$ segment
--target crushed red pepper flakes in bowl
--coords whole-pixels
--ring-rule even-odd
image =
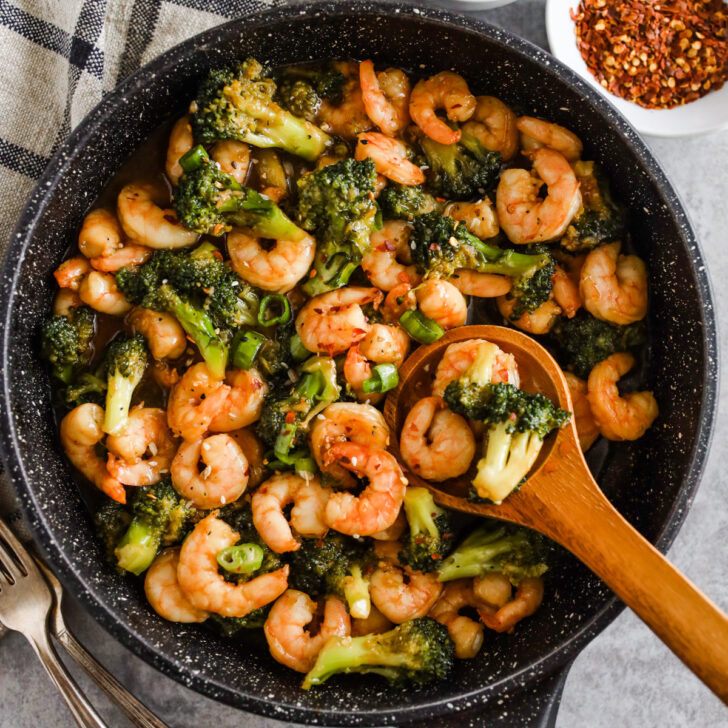
[[[649,109],[666,109],[686,104],[722,87],[728,76],[728,6],[721,0],[597,0],[581,0],[579,7],[570,13],[575,25],[578,48],[590,71],[603,87],[615,95]]]

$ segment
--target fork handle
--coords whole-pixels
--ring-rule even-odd
[[[51,679],[65,700],[78,725],[82,728],[109,728],[83,694],[73,678],[59,659],[51,644],[46,629],[40,629],[36,634],[25,633],[28,639]]]
[[[131,722],[139,728],[169,728],[138,700],[81,645],[67,629],[55,635],[69,655],[108,696],[112,698]]]

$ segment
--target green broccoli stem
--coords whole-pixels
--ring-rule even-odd
[[[323,683],[335,674],[352,672],[363,673],[373,672],[381,675],[392,681],[396,680],[399,675],[398,666],[405,663],[404,659],[394,651],[386,652],[379,648],[378,639],[379,635],[367,635],[359,637],[332,637],[328,639],[320,653],[314,666],[306,675],[302,684],[304,690]]]
[[[108,378],[103,429],[107,434],[116,435],[121,431],[127,422],[132,396],[137,383],[128,377],[116,372]]]
[[[278,434],[274,447],[274,456],[287,465],[293,464],[301,453],[290,453],[298,430],[298,421],[294,419],[293,421],[285,423]],[[320,372],[311,372],[303,374],[290,397],[290,400],[311,403],[324,386],[323,379]]]
[[[416,524],[419,531],[425,530],[434,538],[439,538],[440,534],[434,521],[434,517],[439,509],[434,502],[431,492],[427,488],[410,486],[406,490],[403,504],[408,522],[411,528],[412,524]]]
[[[350,613],[353,618],[365,619],[369,616],[371,608],[371,602],[369,585],[369,581],[364,576],[360,565],[355,564],[350,567],[348,576],[344,578],[343,589],[344,597],[348,605]]]
[[[134,519],[114,550],[118,565],[122,569],[137,575],[145,571],[151,564],[156,556],[160,543],[160,535],[157,529],[142,521]]]
[[[514,538],[508,537],[505,527],[496,530],[485,539],[469,538],[448,557],[442,563],[436,572],[439,582],[445,582],[463,578],[470,578],[490,573],[500,572],[501,566],[498,557],[513,551],[515,545]],[[473,536],[480,537],[479,531],[475,531]]]
[[[235,227],[246,227],[252,230],[259,237],[299,242],[306,238],[307,233],[299,227],[272,201],[253,189],[240,187],[241,196],[232,197],[224,202],[218,209],[222,212],[228,212],[227,219]]]
[[[216,377],[221,379],[225,377],[228,355],[228,349],[224,342],[216,331],[211,319],[205,311],[182,299],[170,289],[167,293],[168,308],[178,321],[182,327],[198,347],[211,373]]]
[[[302,289],[307,296],[312,297],[346,286],[353,272],[359,267],[359,261],[352,260],[344,253],[339,253],[322,260],[317,252],[314,268],[316,274],[303,284]]]
[[[314,161],[322,154],[332,141],[331,137],[318,127],[306,120],[284,111],[280,110],[269,120],[262,120],[261,128],[264,129],[264,133],[247,132],[245,141],[259,148],[277,148],[285,150],[308,161]]]

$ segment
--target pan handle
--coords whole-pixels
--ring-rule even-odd
[[[554,728],[567,675],[572,663],[569,663],[536,684],[502,699],[500,704],[493,703],[466,711],[453,712],[430,719],[422,719],[411,723],[401,724],[403,728],[431,728],[434,724],[439,728]]]

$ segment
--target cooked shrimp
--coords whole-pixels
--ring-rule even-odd
[[[389,429],[381,412],[371,405],[345,402],[338,402],[330,405],[313,419],[310,434],[311,451],[320,469],[347,487],[353,486],[355,481],[352,475],[337,463],[325,463],[325,455],[335,442],[351,441],[373,448],[385,449],[389,443]]]
[[[475,453],[475,440],[467,421],[461,416],[450,411],[442,398],[437,396],[420,399],[407,414],[400,436],[400,451],[403,459],[413,472],[426,480],[439,482],[464,474],[469,468]]]
[[[435,114],[437,109],[444,109],[449,120],[461,122],[467,121],[476,110],[476,99],[470,92],[466,82],[460,75],[444,70],[426,80],[420,80],[411,92],[409,109],[412,120],[427,136],[440,143],[448,145],[458,142],[461,137],[461,132],[452,129]]]
[[[257,487],[262,481],[266,471],[264,461],[264,450],[261,442],[251,429],[247,428],[242,428],[228,433],[240,447],[248,463],[249,468],[248,479],[248,484],[251,489]]]
[[[115,276],[110,273],[104,273],[93,270],[85,276],[78,290],[79,296],[85,304],[102,313],[114,316],[123,316],[132,308],[117,286]]]
[[[130,411],[125,425],[119,433],[107,436],[106,446],[109,451],[107,458],[107,470],[112,476],[125,485],[146,486],[159,482],[170,469],[177,445],[167,426],[165,409],[137,406]]]
[[[508,161],[516,155],[519,145],[519,134],[517,126],[517,118],[512,110],[500,100],[491,96],[477,96],[476,105],[472,118],[464,124],[462,128],[464,132],[475,137],[489,150],[499,152],[504,160]]]
[[[369,616],[365,618],[352,618],[351,623],[351,635],[355,637],[371,634],[380,634],[389,631],[394,626],[392,622],[385,617],[373,604],[370,608]]]
[[[317,478],[313,477],[308,479],[289,473],[279,473],[264,482],[252,496],[252,511],[255,528],[268,546],[278,554],[298,550],[302,543],[293,533],[291,525],[298,534],[308,537],[324,537],[328,529],[325,519],[326,506],[331,492],[322,486]],[[294,503],[290,516],[290,526],[283,510],[290,503]]]
[[[496,299],[499,311],[503,317],[516,327],[531,334],[544,334],[549,332],[562,312],[561,308],[552,296],[531,312],[526,311],[519,317],[515,319],[511,318],[518,299],[501,296]]]
[[[480,607],[498,609],[510,601],[512,596],[512,586],[510,581],[504,574],[497,573],[488,573],[481,577],[475,577],[472,581],[472,588],[473,594]]]
[[[370,251],[363,256],[361,267],[374,287],[388,292],[404,282],[414,286],[420,282],[421,276],[417,273],[416,266],[411,265],[409,242],[412,227],[408,222],[401,220],[385,221],[381,229],[372,233],[370,240]]]
[[[510,291],[512,286],[511,278],[501,275],[483,273],[468,269],[457,269],[453,275],[449,278],[449,282],[453,285],[463,294],[483,298],[490,298],[504,295]]]
[[[423,617],[428,613],[440,595],[442,587],[435,574],[421,572],[383,560],[372,574],[370,580],[370,591],[372,602],[387,619],[395,624],[400,624],[406,621]]]
[[[371,538],[378,541],[395,541],[401,538],[407,529],[408,525],[404,511],[400,509],[400,512],[392,525],[386,529],[377,533],[371,534]]]
[[[347,79],[342,89],[340,104],[335,105],[327,99],[323,100],[319,109],[317,117],[317,124],[325,131],[349,140],[354,139],[358,133],[372,129],[372,123],[368,116],[364,105],[357,64],[346,62],[336,62],[336,66],[344,75]]]
[[[139,245],[131,244],[127,244],[107,255],[90,259],[91,266],[98,271],[107,272],[115,272],[126,266],[142,265],[151,255],[153,251],[146,247]]]
[[[618,324],[629,324],[643,319],[647,311],[647,272],[644,262],[636,255],[620,255],[621,243],[615,242],[595,248],[587,256],[581,269],[580,280],[580,291],[584,306],[591,314],[602,320]]]
[[[214,161],[218,163],[223,171],[232,177],[240,184],[244,184],[246,179],[250,163],[250,147],[245,143],[235,140],[223,140],[215,143],[211,150],[211,156]]]
[[[122,227],[126,235],[131,241],[154,249],[171,249],[191,246],[198,240],[198,234],[188,230],[179,223],[173,210],[161,208],[158,203],[160,199],[159,192],[153,185],[132,183],[125,186],[119,194],[117,201],[117,214]]]
[[[363,393],[362,384],[373,375],[371,364],[393,363],[398,369],[406,357],[409,350],[409,338],[406,332],[399,326],[380,324],[374,324],[361,342],[350,348],[345,360],[343,369],[345,378],[352,388],[360,401],[369,401],[375,404],[384,395],[376,393]]]
[[[194,440],[202,436],[208,429],[212,421],[228,399],[230,387],[212,375],[204,363],[200,362],[188,368],[170,393],[167,415],[169,428],[177,435],[187,440]]]
[[[582,307],[583,303],[579,289],[579,283],[559,265],[555,265],[555,272],[551,278],[553,297],[555,301],[561,309],[562,313],[568,318],[573,318],[578,310]]]
[[[469,232],[481,239],[485,240],[496,236],[500,230],[496,211],[492,202],[487,196],[477,202],[454,202],[447,205],[444,210],[443,214],[456,220],[465,222]]]
[[[368,158],[372,160],[378,173],[393,181],[403,185],[414,186],[423,184],[425,180],[424,172],[417,166],[407,159],[407,146],[402,142],[393,138],[377,132],[364,132],[357,135],[357,145],[355,151],[355,159],[360,162]]]
[[[227,432],[248,426],[260,418],[264,398],[268,391],[268,385],[255,367],[248,370],[240,369],[231,369],[227,372],[226,381],[229,388],[226,399],[219,407],[217,412],[209,423],[208,429],[212,432]]]
[[[417,287],[414,291],[418,306],[423,315],[435,321],[445,329],[451,329],[465,324],[467,317],[467,303],[458,288],[449,281],[433,278],[425,281]]]
[[[166,173],[172,185],[176,185],[183,173],[182,168],[179,163],[179,159],[191,149],[194,145],[194,140],[190,123],[189,117],[186,115],[176,121],[171,130],[168,143],[165,166]]]
[[[322,621],[317,634],[305,628],[314,620],[317,605],[306,593],[289,588],[273,605],[263,627],[271,654],[280,663],[299,672],[306,673],[312,668],[323,645],[331,636],[348,637],[351,631],[350,619],[345,604],[336,597],[330,596],[326,599]]]
[[[75,291],[79,290],[83,281],[90,270],[90,265],[88,260],[82,256],[78,256],[65,260],[54,272],[54,276],[59,287],[69,289]]]
[[[150,369],[152,376],[160,388],[169,390],[180,381],[180,376],[176,368],[170,366],[165,360],[152,360]]]
[[[124,243],[121,228],[115,215],[106,209],[99,208],[92,211],[86,215],[79,234],[78,243],[80,252],[87,258],[93,258],[110,255]]]
[[[342,353],[365,337],[370,326],[361,308],[363,304],[372,303],[376,308],[382,299],[382,294],[377,288],[352,287],[350,286],[319,295],[309,300],[298,314],[296,321],[296,329],[305,348],[312,352],[323,353],[332,356]]]
[[[510,383],[518,388],[519,378],[515,360],[513,355],[505,353],[492,343],[474,339],[455,343],[448,346],[437,368],[431,394],[438,397],[442,397],[448,384],[464,375],[473,364],[479,359],[485,362],[484,370],[491,369],[491,383]],[[493,362],[488,366],[488,359]]]
[[[496,192],[496,206],[501,227],[513,243],[522,244],[551,241],[562,236],[581,205],[581,195],[577,178],[567,160],[559,153],[544,147],[532,153],[533,168],[532,173],[522,169],[507,169],[502,173]],[[545,199],[538,196],[544,183],[548,187]]]
[[[300,241],[286,240],[276,240],[272,248],[262,246],[260,238],[252,236],[248,230],[235,229],[228,234],[227,240],[228,250],[233,267],[240,277],[263,290],[284,293],[290,291],[307,273],[313,262],[316,248],[316,240],[308,234]]]
[[[583,452],[587,451],[599,436],[599,430],[594,420],[587,394],[587,382],[569,372],[563,372],[572,398],[573,415],[581,448]]]
[[[175,317],[171,314],[138,307],[133,309],[127,319],[133,330],[142,334],[146,339],[153,358],[157,360],[168,359],[177,359],[183,355],[187,344],[185,333]]]
[[[77,469],[100,490],[119,503],[126,503],[126,494],[123,485],[115,478],[109,474],[104,461],[96,452],[96,446],[104,437],[103,426],[104,412],[99,405],[87,403],[76,407],[63,418],[60,425],[60,435],[61,443],[68,458]]]
[[[179,585],[177,574],[180,548],[167,548],[159,554],[146,572],[144,584],[145,595],[149,604],[160,616],[169,621],[180,623],[192,623],[203,622],[209,617],[209,613],[193,606]]]
[[[482,621],[488,628],[498,632],[512,632],[516,624],[524,618],[534,614],[542,602],[544,589],[542,578],[526,578],[521,581],[517,588],[514,599],[497,609],[479,607],[478,612]]]
[[[219,614],[226,617],[242,617],[276,599],[287,589],[288,583],[289,566],[256,577],[249,581],[236,584],[226,581],[218,570],[217,553],[237,543],[239,536],[229,525],[217,517],[217,512],[213,512],[197,523],[182,545],[177,572],[179,584],[194,607]]]
[[[478,602],[472,590],[471,580],[460,579],[446,583],[439,599],[430,611],[428,615],[447,627],[449,636],[455,645],[455,656],[460,659],[469,659],[475,657],[481,648],[483,641],[483,625],[459,613],[463,608],[477,606]]]
[[[630,353],[615,353],[595,366],[589,375],[587,397],[595,423],[601,434],[608,439],[617,441],[628,440],[635,440],[641,437],[652,424],[658,415],[658,405],[652,392],[648,391],[636,392],[620,395],[618,384],[619,379],[634,367],[635,359]]]
[[[357,497],[347,492],[337,492],[332,494],[326,507],[326,522],[331,528],[348,535],[367,536],[381,531],[391,526],[398,516],[403,500],[407,482],[396,459],[386,451],[361,445],[354,442],[340,442],[334,444],[324,455],[325,464],[338,463],[346,469],[360,477],[367,477],[369,482],[365,489]]]
[[[372,60],[366,60],[359,64],[360,85],[363,103],[367,114],[373,123],[379,127],[381,131],[390,136],[395,136],[407,127],[410,121],[409,112],[410,80],[402,70],[391,68],[376,74]]]
[[[532,117],[525,116],[519,118],[516,122],[517,127],[521,134],[521,146],[526,153],[545,147],[560,153],[570,162],[574,162],[580,159],[583,148],[581,140],[572,132],[562,126]]]
[[[240,447],[234,439],[226,434],[218,434],[203,438],[184,441],[180,446],[171,464],[172,485],[182,497],[192,502],[197,508],[204,509],[214,508],[236,501],[244,492],[248,484],[248,462]],[[199,465],[200,461],[206,466],[201,471]]]
[[[60,288],[55,296],[53,306],[53,315],[58,316],[62,315],[67,317],[71,315],[72,310],[83,305],[82,301],[76,292],[67,288]]]

